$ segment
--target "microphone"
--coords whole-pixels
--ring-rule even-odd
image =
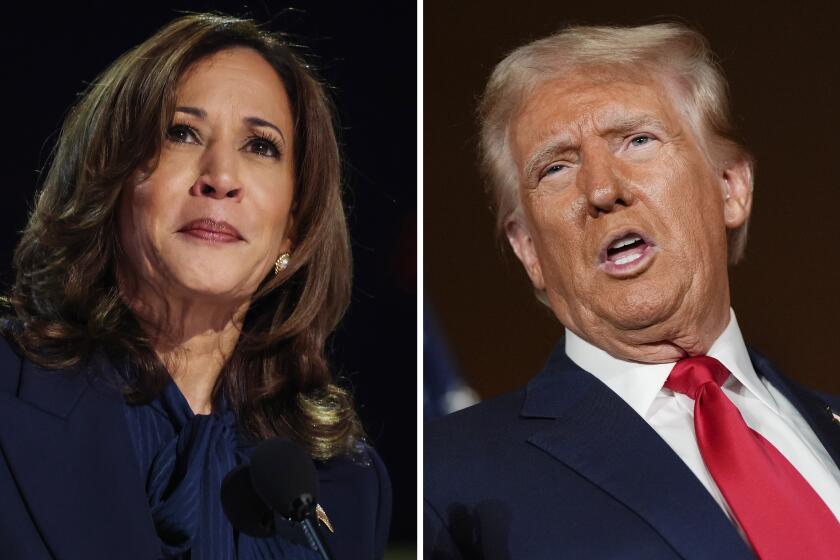
[[[274,437],[259,444],[252,454],[250,465],[240,465],[229,472],[222,483],[221,498],[224,512],[236,529],[253,537],[262,538],[273,536],[277,531],[277,516],[300,524],[308,543],[325,560],[332,560],[333,557],[319,531],[316,511],[318,492],[318,476],[311,458],[305,451],[291,441]]]

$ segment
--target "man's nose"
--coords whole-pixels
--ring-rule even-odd
[[[598,154],[585,159],[578,174],[579,185],[587,200],[587,210],[591,217],[596,218],[603,213],[613,212],[622,207],[630,206],[634,201],[633,194],[622,175],[617,172],[617,164],[611,154]]]
[[[243,193],[238,174],[237,153],[234,149],[229,149],[217,144],[209,147],[202,155],[200,162],[200,175],[190,189],[190,194],[194,196],[204,196],[219,199],[229,198],[237,200],[241,200]]]

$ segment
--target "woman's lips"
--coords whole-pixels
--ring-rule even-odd
[[[202,240],[217,243],[232,243],[245,240],[234,227],[223,221],[218,221],[207,218],[202,218],[190,222],[182,227],[178,232]]]

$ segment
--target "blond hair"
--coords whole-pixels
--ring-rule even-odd
[[[506,56],[495,68],[484,91],[479,107],[481,164],[486,174],[488,192],[492,198],[497,218],[497,233],[501,235],[507,221],[519,210],[518,173],[509,144],[510,125],[525,101],[539,84],[583,69],[616,72],[645,72],[661,77],[670,84],[676,85],[691,121],[712,165],[721,169],[733,161],[747,160],[752,171],[753,157],[736,136],[729,103],[728,87],[721,68],[704,37],[698,32],[680,23],[660,23],[635,27],[573,26],[518,48]],[[743,256],[748,227],[746,223],[728,232],[729,261],[733,264]]]

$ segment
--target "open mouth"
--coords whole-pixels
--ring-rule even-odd
[[[641,271],[643,266],[651,260],[654,252],[654,244],[643,234],[633,231],[627,231],[612,239],[601,252],[599,259],[602,267],[609,273],[619,276],[625,276],[629,274],[634,274]]]
[[[606,259],[619,265],[627,264],[636,260],[642,257],[645,249],[648,245],[639,235],[631,234],[616,241],[608,246]]]

